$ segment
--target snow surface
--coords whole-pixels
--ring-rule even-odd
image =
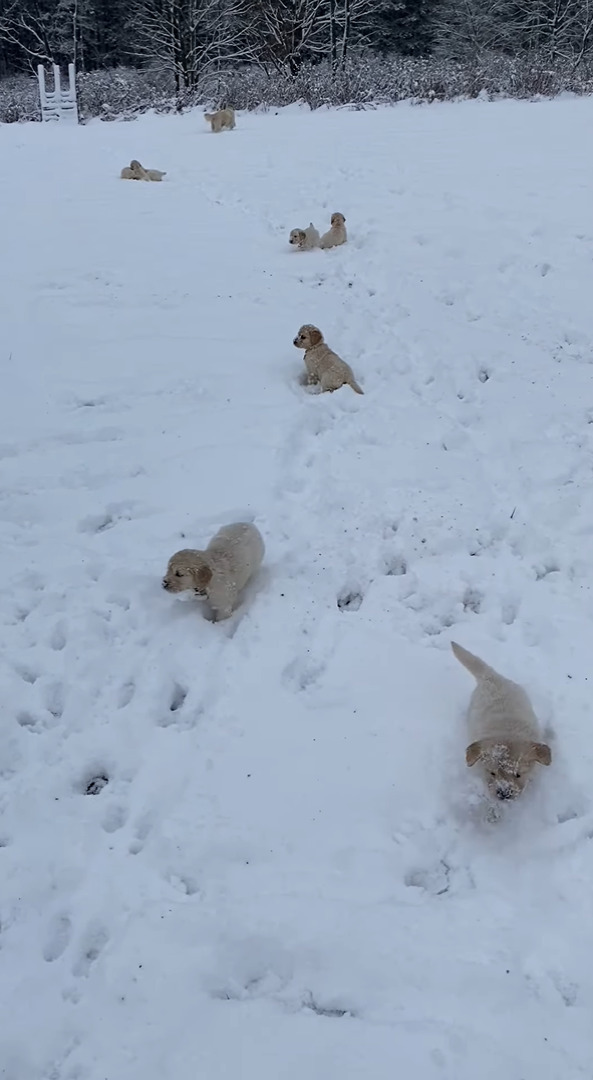
[[[3,1080],[464,1080],[590,1080],[593,1073],[593,726],[589,677],[593,669],[593,305],[592,100],[553,101],[241,115],[235,132],[213,137],[199,114],[69,128],[11,125],[0,128],[1,324],[2,328],[0,860],[0,1074]],[[449,652],[453,637],[526,686],[554,738],[554,760],[518,803],[491,821],[477,778],[465,766],[463,713],[473,682]],[[161,591],[161,576],[174,549],[204,544],[221,523],[255,519],[267,542],[266,566],[231,622],[211,625],[197,603],[181,603]],[[303,322],[316,322],[362,383],[366,394],[312,395],[298,382],[304,365],[291,340]],[[311,221],[325,229],[333,209],[345,212],[351,242],[331,252],[295,253],[287,245],[289,228]],[[168,173],[161,185],[120,182],[119,169],[133,157]]]

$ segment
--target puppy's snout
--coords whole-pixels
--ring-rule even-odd
[[[169,590],[170,585],[167,579],[165,577],[162,581],[162,586],[165,590]]]
[[[293,343],[296,347],[299,343],[299,338],[298,336],[294,338]]]
[[[496,795],[498,799],[503,800],[507,800],[512,798],[513,793],[511,788],[507,785],[498,785],[496,791]]]

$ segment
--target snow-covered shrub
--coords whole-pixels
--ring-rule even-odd
[[[18,76],[0,80],[0,122],[7,123],[30,121],[37,121],[41,119],[38,85],[37,78],[33,76]]]
[[[77,89],[80,117],[85,118],[100,117],[106,120],[123,119],[130,119],[150,109],[169,111],[174,108],[174,89],[172,81],[167,75],[158,71],[118,68],[109,70],[77,74]]]
[[[406,100],[425,102],[484,96],[526,98],[557,95],[562,92],[593,94],[593,65],[582,63],[577,66],[567,61],[551,64],[546,58],[491,55],[474,62],[451,61],[441,57],[423,58],[390,56],[381,57],[366,53],[352,56],[345,67],[333,72],[327,62],[303,66],[296,76],[274,71],[267,72],[256,66],[241,66],[205,76],[195,88],[176,94],[171,76],[161,71],[122,68],[77,74],[80,118],[130,119],[150,109],[161,111],[179,111],[199,105],[215,107],[228,106],[245,110],[276,108],[300,102],[314,109],[324,106],[353,106],[366,107]],[[0,82],[0,121],[9,122],[40,119],[37,84],[33,76]]]

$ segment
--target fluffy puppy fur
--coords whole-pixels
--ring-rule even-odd
[[[347,384],[358,394],[363,394],[363,390],[359,386],[349,365],[345,362],[325,344],[321,331],[315,326],[307,324],[301,327],[293,341],[294,346],[305,351],[304,359],[309,385],[320,384],[322,391],[334,391]]]
[[[209,543],[205,551],[186,549],[176,552],[170,559],[162,584],[164,589],[174,594],[193,590],[194,595],[207,598],[215,621],[228,619],[238,603],[239,594],[261,565],[265,549],[261,534],[252,523],[236,523],[222,527]]]
[[[480,659],[452,641],[452,650],[457,659],[474,676],[477,684],[470,699],[467,718],[471,741],[466,750],[466,762],[469,767],[479,763],[490,794],[500,800],[514,799],[522,792],[536,764],[551,765],[551,751],[548,745],[540,741],[540,726],[525,690],[521,686],[502,676]]]
[[[330,230],[323,234],[320,241],[320,247],[323,249],[328,249],[347,243],[347,233],[345,225],[345,218],[343,214],[336,212],[331,215],[330,223],[331,225]]]
[[[122,179],[127,179],[143,181],[149,181],[160,182],[166,173],[162,171],[154,169],[145,169],[138,160],[133,159],[129,166],[123,168],[120,175]]]
[[[236,125],[235,118],[235,111],[231,108],[218,110],[214,113],[204,113],[205,120],[210,123],[212,132],[218,133],[224,130],[230,130],[234,129]]]
[[[309,226],[305,229],[296,228],[291,230],[289,238],[289,244],[301,251],[308,251],[319,247],[320,241],[319,233],[311,221]]]

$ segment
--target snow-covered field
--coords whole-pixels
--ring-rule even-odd
[[[591,1080],[593,1053],[593,716],[593,321],[592,100],[241,115],[235,132],[213,137],[199,114],[66,129],[13,125],[0,128],[1,366],[0,1076],[5,1080],[350,1080]],[[452,637],[525,685],[553,736],[554,760],[520,801],[491,822],[475,775],[466,768],[463,713],[473,682],[450,654]],[[216,626],[160,588],[167,559],[176,548],[202,545],[222,523],[254,519],[267,540],[266,566],[237,616]],[[291,340],[303,322],[315,322],[354,370],[366,394],[311,395],[299,383],[303,363]],[[324,229],[333,210],[345,212],[351,242],[335,251],[297,254],[287,247],[288,230],[311,220]],[[133,157],[168,172],[162,185],[120,182],[119,169]]]

